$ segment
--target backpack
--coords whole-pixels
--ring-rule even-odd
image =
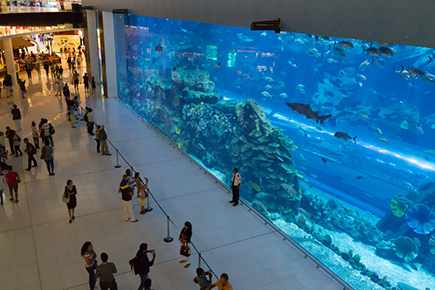
[[[54,135],[55,134],[55,130],[53,126],[50,124],[48,125],[50,126],[49,131],[50,135]]]
[[[135,257],[129,261],[129,264],[131,268],[131,270],[134,275],[138,275],[137,267],[137,263],[138,259],[137,256]]]
[[[36,154],[37,152],[36,148],[31,144],[32,150],[32,154]]]
[[[88,114],[87,112],[84,116],[84,121],[87,122],[88,122],[88,118],[87,114]]]

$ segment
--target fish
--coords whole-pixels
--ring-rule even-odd
[[[425,76],[425,72],[423,70],[413,67],[406,69],[406,71],[410,73],[411,75],[424,76]],[[401,67],[403,72],[404,70],[405,72],[405,69],[402,65]]]
[[[266,91],[264,91],[260,94],[263,96],[268,98],[272,98],[272,95]]]
[[[282,93],[281,92],[280,97],[284,98],[288,98],[288,95],[286,93]]]
[[[328,160],[326,158],[322,157],[322,160],[325,164]]]
[[[426,121],[426,123],[435,123],[435,114],[431,114],[430,116],[425,117]]]
[[[268,35],[266,34],[268,33],[264,32],[260,34],[260,36],[265,37]]]
[[[405,119],[400,125],[400,129],[401,128],[405,130],[407,130],[409,126],[408,127],[408,123]]]
[[[414,189],[413,185],[406,181],[402,182],[404,183],[406,189],[410,191],[414,191]]]
[[[346,53],[344,49],[340,46],[335,46],[331,49],[336,53],[340,55],[340,56],[345,58],[346,57]]]
[[[373,63],[373,59],[372,57],[372,61],[366,60],[359,65],[358,68],[359,70],[363,70]]]
[[[368,179],[365,177],[361,176],[357,176],[356,179],[361,180]]]
[[[318,115],[318,111],[314,112],[310,107],[310,104],[292,103],[286,103],[290,109],[302,115],[303,115],[308,119],[315,119],[317,124],[320,120],[320,124],[324,124],[322,123],[333,115],[330,114],[328,115],[320,116]]]
[[[360,74],[359,73],[356,77],[359,82],[362,82],[367,80],[366,76]]]
[[[360,117],[361,120],[365,120],[368,119],[368,116],[363,114],[361,114]]]
[[[393,56],[394,54],[393,50],[388,47],[385,47],[383,46],[378,49],[379,53],[379,54],[387,56]]]
[[[366,49],[367,48],[363,47],[363,53],[361,54],[367,53],[369,55],[375,56],[379,56],[379,51],[378,49],[374,47],[370,47]]]
[[[435,155],[435,150],[431,149],[429,150],[422,151],[424,152],[424,153],[432,155]]]
[[[311,177],[315,179],[316,179],[319,177],[315,174],[310,174]]]
[[[382,69],[386,67],[387,64],[386,61],[380,58],[381,59],[376,60],[375,63],[377,67],[378,65],[378,68]]]
[[[242,74],[241,70],[237,70],[237,75],[241,75]]]
[[[296,91],[297,91],[302,94],[305,94],[306,92],[304,88],[305,86],[301,84],[299,84],[298,86],[297,84]]]
[[[343,41],[338,42],[338,45],[343,48],[354,48],[354,47],[353,43],[352,43],[348,41],[343,40]]]
[[[221,69],[221,62],[215,64],[215,68],[217,68]]]
[[[255,40],[253,39],[252,39],[246,36],[241,33],[238,33],[237,36],[240,40],[246,42],[251,42]]]
[[[317,50],[316,48],[314,48],[310,49],[307,53],[308,53],[308,55],[316,57],[319,57],[321,55]]]
[[[377,127],[373,127],[372,129],[377,133],[380,135],[382,135],[382,133],[381,129],[380,129]]]
[[[265,80],[269,82],[273,82],[273,79],[270,77],[264,77],[264,81]]]
[[[164,49],[165,48],[161,45],[159,44],[155,47],[155,51],[162,52]]]
[[[338,63],[338,61],[332,58],[329,58],[325,61],[330,64],[337,63]]]
[[[388,145],[389,143],[387,139],[383,138],[378,138],[378,140],[384,144]]]
[[[271,85],[266,85],[265,88],[269,90],[273,88],[272,87]]]
[[[435,83],[435,75],[425,72],[425,74],[426,75],[422,76],[421,77],[423,81],[427,81],[430,82]]]
[[[289,63],[291,67],[296,68],[297,68],[297,65],[293,63],[291,63],[293,62],[289,60],[288,63]]]
[[[351,137],[348,133],[340,132],[339,131],[335,133],[334,136],[335,137],[337,138],[345,141],[353,139],[351,140],[355,141],[353,142],[356,143],[356,140],[357,136],[353,137]]]

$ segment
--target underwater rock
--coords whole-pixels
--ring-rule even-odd
[[[334,199],[330,199],[326,202],[328,203],[326,204],[329,208],[329,209],[333,210],[337,210],[338,209],[338,205],[336,201]]]
[[[361,256],[359,254],[355,254],[353,257],[353,259],[357,264],[360,263],[361,259]]]
[[[306,224],[306,220],[304,216],[305,215],[300,214],[298,217],[297,222],[299,225],[304,226]]]
[[[413,240],[408,237],[407,237],[402,236],[397,238],[392,241],[393,245],[393,248],[396,254],[399,258],[403,258],[405,262],[409,262],[416,258],[418,255],[418,251],[419,251],[418,247],[414,242]]]
[[[402,282],[398,282],[398,287],[402,290],[420,290],[418,289],[413,287]]]
[[[397,195],[391,200],[390,207],[391,209],[393,214],[397,217],[399,218],[403,216],[406,212],[409,206],[410,201],[401,195]]]
[[[416,233],[425,235],[431,233],[435,228],[435,213],[431,211],[429,207],[423,204],[419,204],[414,206],[407,212],[406,217],[406,222]]]

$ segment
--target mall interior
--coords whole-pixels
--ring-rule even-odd
[[[243,0],[201,1],[137,1],[133,0],[13,1],[0,1],[0,290],[153,289],[328,290],[435,290],[435,41],[430,35],[435,26],[434,1],[284,0],[258,1]]]

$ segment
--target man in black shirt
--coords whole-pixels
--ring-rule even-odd
[[[13,138],[15,134],[15,131],[11,129],[10,129],[9,125],[7,128],[6,126],[6,138],[8,138],[11,151],[12,156],[14,153],[15,155],[15,149],[13,141]]]
[[[120,187],[118,191],[120,193],[122,193],[122,200],[123,204],[125,221],[128,222],[130,219],[132,223],[139,221],[134,217],[133,210],[131,201],[133,194],[133,190],[129,185],[129,176],[123,174],[123,178],[120,184]]]
[[[28,165],[27,169],[24,170],[29,171],[30,171],[32,166],[31,167],[32,160],[34,164],[33,167],[37,167],[37,163],[35,157],[34,159],[34,154],[36,154],[36,148],[29,142],[28,138],[24,138],[24,140],[23,140],[26,146],[25,152],[28,154]]]

